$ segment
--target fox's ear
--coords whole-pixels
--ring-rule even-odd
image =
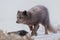
[[[25,9],[22,14],[22,15],[27,16],[27,11]]]
[[[19,9],[17,13],[20,13]]]

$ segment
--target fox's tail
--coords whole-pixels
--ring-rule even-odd
[[[47,27],[48,31],[55,33],[57,33],[57,30],[55,29],[50,25]]]

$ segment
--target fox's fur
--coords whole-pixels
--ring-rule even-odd
[[[55,33],[57,31],[53,29],[50,24],[49,15],[48,10],[45,6],[39,5],[33,7],[32,8],[27,11],[28,10],[20,11],[18,9],[17,15],[17,19],[16,23],[20,23],[27,24],[32,32],[31,34],[33,35],[37,35],[37,31],[39,27],[39,24],[42,24],[45,28],[45,34],[48,34],[47,30],[48,30]],[[33,27],[34,25],[34,29]]]

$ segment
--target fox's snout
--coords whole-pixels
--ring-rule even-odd
[[[19,23],[17,20],[16,23]]]

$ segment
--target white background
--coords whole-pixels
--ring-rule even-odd
[[[28,10],[32,7],[36,5],[43,5],[47,7],[49,11],[50,20],[52,25],[55,26],[59,25],[60,23],[60,0],[0,0],[0,29],[6,30],[9,31],[13,31],[22,29],[26,29],[24,30],[30,31],[28,27],[22,24],[16,24],[16,14],[18,10]],[[24,28],[24,26],[25,26],[25,27]],[[28,29],[29,30],[27,30],[27,29]]]

